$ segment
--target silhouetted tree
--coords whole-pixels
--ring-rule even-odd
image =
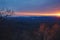
[[[9,9],[8,10],[4,9],[1,9],[0,12],[0,23],[1,23],[9,16],[10,16],[14,15],[14,11]]]

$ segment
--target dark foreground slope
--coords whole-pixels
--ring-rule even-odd
[[[34,35],[33,31],[34,33],[34,29],[37,33],[40,27],[40,24],[44,23],[43,24],[45,23],[47,25],[48,24],[52,25],[52,24],[56,23],[60,24],[60,19],[56,17],[8,17],[2,22],[0,22],[0,28],[1,36],[2,38],[0,39],[5,40],[42,40],[42,39],[38,37],[38,38],[35,39],[35,37],[37,37],[36,34],[34,38]],[[49,25],[49,27],[50,27],[50,26]]]

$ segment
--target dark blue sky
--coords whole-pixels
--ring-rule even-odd
[[[32,11],[30,12],[41,11],[42,12],[47,11],[60,10],[60,0],[0,0],[0,8],[8,8],[12,9],[16,11],[27,11],[25,12]]]

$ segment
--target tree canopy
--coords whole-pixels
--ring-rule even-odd
[[[5,10],[1,9],[0,12],[0,17],[3,16],[7,16],[5,17],[10,16],[14,15],[14,11],[9,9],[3,9]]]

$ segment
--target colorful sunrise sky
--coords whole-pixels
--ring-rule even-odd
[[[40,13],[44,13],[48,12],[46,13],[52,12],[50,13],[56,12],[60,12],[60,0],[0,0],[0,9],[3,8],[7,8],[12,9],[16,12],[19,13],[17,12],[22,12],[20,13],[24,12],[27,13],[25,12],[32,13],[38,13],[38,15],[40,11]]]

